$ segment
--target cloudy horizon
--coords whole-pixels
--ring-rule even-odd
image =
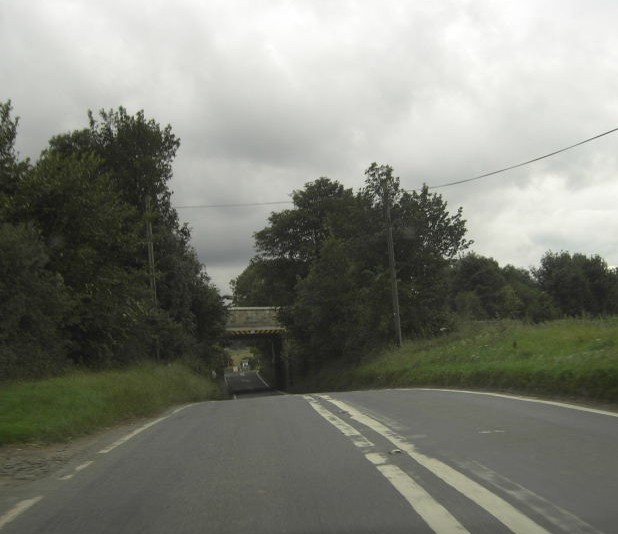
[[[363,185],[364,171],[372,162],[391,165],[405,190],[442,184],[510,166],[573,144],[618,126],[618,2],[561,0],[530,1],[346,2],[308,1],[145,1],[9,0],[0,4],[0,101],[12,100],[14,115],[20,117],[17,146],[22,156],[35,160],[53,135],[87,126],[87,112],[124,106],[131,115],[140,110],[163,126],[169,124],[181,141],[170,185],[174,206],[242,204],[285,201],[306,183],[324,175],[356,190]],[[599,254],[611,265],[618,265],[617,157],[618,134],[614,133],[550,158],[478,181],[437,189],[453,212],[461,205],[475,252],[518,267],[537,266],[546,250]],[[240,274],[254,254],[252,233],[266,226],[269,213],[287,208],[283,204],[237,207],[179,209],[180,218],[192,227],[193,245],[215,284],[225,293],[230,280]]]

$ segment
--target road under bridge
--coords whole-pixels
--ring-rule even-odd
[[[245,341],[249,344],[253,343],[259,346],[272,357],[272,361],[275,377],[275,383],[270,385],[279,390],[286,390],[290,383],[290,377],[289,360],[284,351],[283,337],[286,329],[279,321],[277,315],[277,307],[229,307],[226,328],[226,334],[229,340]]]

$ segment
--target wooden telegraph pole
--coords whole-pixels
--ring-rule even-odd
[[[383,180],[383,187],[387,232],[388,250],[392,297],[393,309],[393,316],[397,339],[398,346],[402,347],[402,337],[399,302],[398,295],[398,287],[396,275],[396,270],[391,215],[391,202],[390,193],[388,190],[387,180]]]
[[[146,195],[146,227],[147,241],[148,255],[150,286],[152,295],[153,305],[155,308],[157,305],[157,300],[156,279],[155,272],[154,251],[152,227],[150,203],[150,196]]]
[[[152,313],[154,313],[158,305],[157,300],[156,277],[155,271],[154,250],[152,226],[152,217],[150,200],[150,196],[146,195],[145,203],[146,213],[146,232],[147,240],[148,258],[150,285],[153,305],[152,309]],[[160,359],[159,340],[158,333],[155,337],[155,357],[158,362]]]

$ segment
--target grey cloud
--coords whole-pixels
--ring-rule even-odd
[[[175,205],[218,204],[288,200],[291,191],[320,176],[328,176],[356,189],[363,184],[363,170],[373,161],[391,164],[407,189],[466,178],[538,156],[618,125],[618,36],[614,29],[618,5],[612,0],[584,4],[577,0],[550,0],[535,3],[421,2],[240,1],[125,2],[105,0],[84,3],[35,0],[2,4],[0,11],[0,75],[5,99],[10,97],[21,120],[18,143],[21,154],[36,157],[52,135],[87,125],[86,110],[124,106],[132,113],[140,109],[164,125],[170,122],[181,143],[171,184]],[[615,195],[616,136],[610,136],[554,158],[477,182],[438,190],[453,210],[462,205],[476,251],[523,267],[535,264],[546,249],[601,252],[611,264],[618,264],[618,249],[609,237],[618,231],[618,222],[606,199]],[[221,289],[245,267],[253,253],[251,233],[265,226],[269,212],[285,205],[236,209],[178,210],[193,228],[193,244],[213,279]]]

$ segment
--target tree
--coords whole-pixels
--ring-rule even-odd
[[[558,312],[550,296],[541,289],[532,275],[530,271],[522,268],[517,268],[511,265],[506,265],[502,270],[502,274],[508,286],[512,288],[518,300],[521,304],[521,311],[512,317],[519,318],[536,323],[554,319],[558,316]]]
[[[324,243],[319,257],[313,264],[308,276],[298,283],[296,300],[288,313],[284,315],[284,320],[293,339],[302,372],[313,372],[326,362],[346,357],[358,360],[361,354],[385,341],[392,330],[389,295],[389,281],[387,273],[377,277],[364,270],[354,261],[345,241],[331,236]]]
[[[401,291],[403,323],[407,333],[434,333],[444,326],[448,318],[448,284],[444,278],[452,257],[468,246],[461,209],[451,216],[440,196],[429,193],[426,187],[419,193],[407,193],[401,190],[391,167],[374,164],[367,170],[366,187],[356,194],[337,183],[324,178],[308,183],[304,191],[294,193],[294,209],[272,214],[267,228],[255,234],[258,255],[234,282],[235,304],[258,305],[277,294],[268,304],[289,306],[281,315],[293,338],[295,350],[305,369],[314,369],[329,359],[358,355],[393,338],[392,310],[389,283],[386,212],[391,202],[394,248]]]
[[[567,252],[554,253],[550,251],[542,257],[540,267],[532,272],[542,290],[551,296],[562,314],[570,316],[578,316],[584,314],[590,314],[594,316],[616,313],[618,309],[616,298],[618,294],[616,280],[616,273],[610,269],[605,261],[598,254],[588,257],[582,254],[576,253],[572,255]]]
[[[31,378],[57,373],[66,366],[66,342],[62,335],[70,304],[70,299],[61,277],[48,269],[49,259],[45,246],[37,229],[20,221],[15,212],[15,198],[25,178],[30,172],[29,161],[19,161],[15,147],[18,119],[11,119],[11,102],[0,103],[0,381],[26,377]]]
[[[148,297],[145,272],[134,261],[143,245],[139,225],[136,221],[136,210],[124,201],[107,174],[103,171],[100,158],[92,153],[77,153],[63,155],[49,149],[42,156],[31,173],[22,183],[16,198],[16,212],[22,220],[28,221],[39,228],[49,254],[48,268],[61,276],[72,297],[71,319],[65,327],[70,340],[70,356],[74,361],[100,367],[109,363],[137,359],[145,348],[134,342],[135,331],[147,324],[147,315],[143,303]],[[135,348],[135,354],[127,351],[127,343]]]
[[[0,223],[0,381],[19,378],[33,378],[61,372],[69,362],[66,357],[67,345],[63,332],[70,306],[70,299],[61,277],[47,269],[48,258],[38,233],[31,225]]]
[[[231,281],[231,285],[233,293],[233,303],[237,306],[287,306],[293,304],[295,287],[300,277],[300,270],[296,264],[291,263],[285,259],[266,259],[253,258],[243,272],[235,279]]]
[[[102,169],[100,158],[92,153],[86,154],[76,153],[65,157],[53,151],[46,151],[37,163],[33,171],[23,182],[16,198],[16,210],[20,219],[36,222],[50,251],[50,268],[62,275],[69,286],[79,290],[100,276],[100,270],[112,264],[122,268],[136,265],[135,258],[141,253],[142,241],[136,210],[123,201],[110,178]]]
[[[170,124],[163,128],[153,119],[146,119],[142,109],[133,116],[128,114],[125,108],[120,107],[116,110],[100,110],[98,119],[91,111],[88,112],[89,128],[54,137],[50,142],[51,149],[65,155],[75,153],[94,152],[101,158],[102,168],[115,181],[125,200],[143,212],[146,200],[149,196],[160,212],[173,223],[177,223],[177,216],[170,206],[171,193],[167,185],[173,174],[172,164],[181,141],[173,134]]]
[[[23,178],[30,170],[29,160],[19,161],[18,155],[15,149],[15,144],[19,119],[11,117],[12,106],[10,100],[3,103],[0,102],[0,221],[7,220],[10,216],[10,210],[12,202],[12,198],[18,190],[19,184]]]
[[[537,322],[553,319],[556,315],[556,311],[550,297],[543,292],[527,270],[508,265],[502,268],[493,258],[488,258],[474,253],[470,253],[458,259],[453,263],[451,271],[451,304],[454,311],[462,317],[469,319],[500,319],[505,318],[520,319]]]
[[[356,202],[352,189],[346,189],[338,182],[322,177],[314,181],[306,183],[303,190],[293,191],[292,198],[294,207],[280,212],[274,212],[270,215],[268,226],[254,234],[257,253],[243,273],[233,281],[234,300],[237,305],[270,305],[277,306],[290,305],[294,301],[296,284],[308,275],[312,264],[319,256],[324,241],[333,233],[345,233],[345,213],[351,213]]]
[[[400,203],[394,210],[393,215],[396,227],[396,248],[402,284],[402,305],[407,307],[409,320],[407,325],[408,331],[422,335],[435,334],[449,325],[451,321],[448,306],[448,273],[450,264],[457,255],[468,249],[473,241],[465,239],[466,229],[461,206],[453,215],[449,212],[447,204],[438,193],[430,193],[427,186],[423,185],[421,190],[403,194]]]
[[[188,226],[179,224],[178,213],[171,207],[171,192],[167,185],[172,176],[172,164],[181,141],[174,135],[169,124],[162,128],[154,119],[146,119],[143,110],[132,116],[121,106],[116,110],[100,111],[98,121],[89,111],[89,143],[104,160],[103,168],[113,179],[126,202],[135,207],[141,215],[142,225],[148,216],[152,223],[157,279],[157,293],[159,304],[171,319],[181,324],[183,330],[193,336],[200,328],[203,332],[206,326],[197,324],[205,318],[196,316],[196,310],[205,310],[195,300],[196,292],[203,296],[209,295],[210,316],[213,321],[212,333],[222,331],[217,327],[224,319],[224,307],[220,298],[212,299],[212,292],[216,290],[210,285],[207,275],[203,276],[202,268],[190,243],[191,235]],[[141,268],[146,269],[146,254],[141,254]],[[145,209],[150,201],[150,210]]]
[[[45,269],[60,277],[70,298],[69,312],[63,327],[68,353],[73,361],[99,367],[129,361],[149,355],[169,359],[193,352],[206,359],[209,350],[215,346],[222,331],[225,313],[223,303],[203,270],[191,245],[189,227],[180,224],[170,202],[171,193],[166,185],[172,175],[171,165],[179,144],[170,127],[161,128],[154,120],[147,120],[141,111],[130,117],[124,108],[101,113],[98,120],[89,112],[89,127],[54,137],[34,168],[19,174],[19,180],[11,181],[3,174],[0,200],[10,192],[10,220],[25,222],[38,230],[46,256]],[[152,221],[159,303],[156,307],[149,290],[146,220]],[[8,105],[2,109],[4,139],[8,140],[2,151],[3,162],[11,157],[16,123],[8,118]],[[16,169],[5,164],[3,168]]]
[[[454,265],[452,281],[452,290],[456,303],[463,304],[467,307],[468,312],[472,311],[469,298],[464,300],[463,295],[475,294],[480,307],[473,312],[472,317],[476,319],[491,319],[509,316],[517,306],[514,300],[517,296],[512,294],[512,289],[506,290],[506,282],[499,265],[493,258],[488,258],[471,253],[457,260]],[[509,311],[505,310],[505,297],[510,300],[507,307]],[[458,311],[467,311],[460,308]]]
[[[329,217],[338,211],[343,200],[353,197],[351,189],[346,189],[338,182],[322,177],[312,182],[306,183],[304,190],[294,191],[292,195],[294,209],[271,214],[269,218],[269,226],[255,234],[256,248],[261,259],[285,259],[305,264],[309,264],[317,258],[322,244],[329,234]]]

